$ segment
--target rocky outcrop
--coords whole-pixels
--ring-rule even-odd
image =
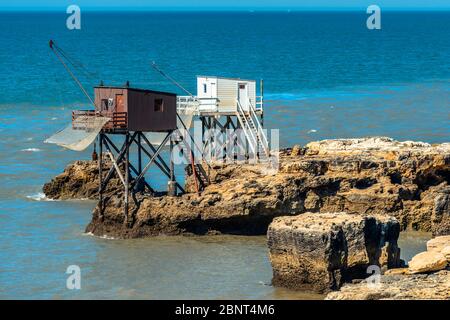
[[[450,143],[433,146],[419,142],[400,142],[387,138],[370,138],[366,139],[344,139],[319,141],[308,144],[306,150],[306,158],[328,157],[325,176],[332,177],[340,183],[336,194],[322,198],[319,206],[321,211],[339,211],[389,214],[394,216],[400,221],[403,230],[409,228],[437,232],[448,218],[448,198],[445,198],[450,180]]]
[[[450,300],[450,271],[444,270],[436,273],[428,274],[402,275],[382,275],[378,284],[369,284],[366,280],[355,284],[346,284],[338,291],[332,292],[327,295],[326,300],[418,300],[429,300],[431,299]]]
[[[328,294],[326,299],[337,300],[343,299],[358,300],[393,299],[450,299],[450,261],[447,253],[450,248],[450,236],[441,236],[430,240],[427,244],[427,251],[420,253],[413,257],[406,268],[389,269],[375,281],[370,278],[359,283],[349,284],[344,285],[339,291]]]
[[[427,251],[419,253],[411,259],[408,264],[408,273],[412,274],[417,273],[427,273],[437,271],[444,269],[449,265],[448,256],[448,252],[450,248],[450,235],[448,236],[440,236],[432,239],[427,242]]]
[[[273,273],[273,285],[296,289],[304,289],[324,292],[337,289],[344,283],[356,278],[366,278],[369,266],[383,266],[391,268],[401,266],[400,251],[397,245],[400,228],[395,218],[384,216],[376,217],[342,213],[306,213],[293,217],[278,217],[270,225],[268,231],[268,244]]]
[[[448,245],[442,249],[441,254],[443,254],[445,258],[446,258],[449,265],[450,265],[450,245]]]
[[[448,263],[448,266],[450,266],[450,235],[446,236],[440,236],[430,240],[427,243],[427,250],[430,252],[437,252],[443,255],[446,259]]]
[[[443,248],[450,246],[450,235],[446,236],[439,236],[432,239],[427,242],[427,251],[434,251],[441,252],[445,249]]]
[[[448,194],[450,178],[450,144],[431,145],[417,142],[398,142],[388,138],[370,138],[366,139],[328,140],[308,144],[304,149],[296,148],[293,156],[290,149],[280,152],[279,172],[269,172],[264,164],[253,165],[242,163],[224,165],[212,163],[210,173],[211,184],[200,193],[190,193],[177,197],[138,195],[132,216],[125,225],[120,189],[110,192],[104,214],[101,218],[96,210],[87,230],[99,235],[105,234],[118,237],[144,237],[162,233],[167,234],[193,233],[197,234],[216,233],[263,234],[274,217],[312,212],[343,212],[370,215],[386,215],[396,217],[402,230],[410,228],[444,234],[448,232]],[[91,170],[85,170],[78,164],[68,167],[64,173],[45,186],[44,191],[50,198],[94,197],[97,189],[96,182],[98,172],[94,165]],[[186,190],[192,190],[192,179],[188,176]]]
[[[64,172],[54,178],[43,186],[43,191],[46,196],[51,199],[65,200],[70,199],[98,199],[99,179],[98,175],[99,171],[98,163],[94,161],[76,161],[65,168]],[[120,190],[120,181],[117,177],[111,179],[111,181],[106,192],[113,194]],[[106,172],[111,167],[106,160],[103,169]]]
[[[432,216],[432,231],[435,236],[444,235],[450,235],[450,186],[446,186],[438,191],[436,196],[434,199],[434,204]]]
[[[408,272],[412,274],[438,271],[446,268],[447,264],[447,260],[443,254],[439,252],[433,251],[425,251],[427,252],[422,252],[413,257],[409,263]]]

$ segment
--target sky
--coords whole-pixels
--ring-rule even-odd
[[[42,0],[38,1],[32,0],[0,0],[0,9],[7,10],[38,10],[66,8],[69,4],[75,4],[85,9],[98,9],[105,10],[128,9],[189,9],[193,10],[204,9],[291,9],[362,9],[367,7],[372,4],[378,5],[383,9],[402,9],[406,10],[423,9],[450,9],[450,0]]]

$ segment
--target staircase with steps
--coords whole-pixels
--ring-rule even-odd
[[[253,154],[258,157],[261,157],[261,150],[265,157],[270,157],[270,152],[267,138],[264,132],[261,124],[257,115],[254,107],[250,100],[248,103],[249,106],[248,111],[243,109],[242,105],[240,103],[237,99],[237,109],[236,114],[239,122],[241,126],[247,140],[250,148]]]

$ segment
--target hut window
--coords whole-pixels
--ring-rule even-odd
[[[206,93],[207,93],[207,84],[203,84],[203,92]]]
[[[163,99],[155,99],[154,102],[154,111],[157,112],[163,112],[163,106],[164,104]]]

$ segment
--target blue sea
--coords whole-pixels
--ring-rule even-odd
[[[0,298],[57,299],[119,298],[132,299],[185,298],[203,299],[214,298],[321,298],[308,293],[297,293],[270,287],[271,273],[264,237],[161,237],[153,239],[128,240],[102,239],[83,234],[95,203],[91,201],[48,201],[41,193],[42,186],[73,160],[90,158],[91,149],[78,153],[42,143],[46,138],[70,122],[71,110],[88,107],[87,101],[47,46],[51,38],[89,72],[76,74],[88,90],[100,82],[116,85],[130,81],[132,86],[183,93],[151,68],[152,61],[190,91],[195,92],[197,74],[264,79],[265,99],[265,127],[280,130],[280,146],[285,147],[319,139],[381,135],[401,140],[418,140],[432,143],[449,142],[450,131],[450,12],[382,12],[382,30],[367,30],[365,12],[124,12],[81,12],[81,30],[67,30],[65,12],[0,13],[0,36],[2,47],[0,51],[0,179]],[[82,269],[82,290],[66,289],[66,267],[77,264]],[[413,236],[415,250],[420,250],[428,235]],[[164,185],[164,181],[156,176],[154,184]],[[411,256],[414,250],[405,250]]]

